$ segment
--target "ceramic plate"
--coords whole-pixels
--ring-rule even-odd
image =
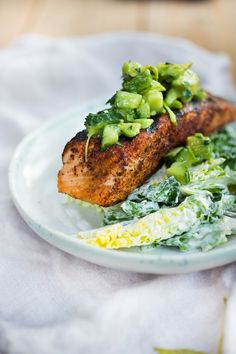
[[[102,104],[95,103],[84,106],[73,112],[51,121],[25,138],[18,147],[12,160],[9,171],[9,182],[13,200],[20,213],[28,225],[41,237],[53,245],[73,255],[83,259],[103,266],[125,270],[147,273],[157,273],[161,274],[182,273],[212,268],[229,263],[236,260],[236,238],[232,237],[228,243],[207,253],[198,252],[192,253],[184,253],[177,250],[165,248],[142,250],[137,248],[122,250],[105,250],[86,244],[75,237],[77,231],[100,227],[102,215],[96,209],[73,203],[68,203],[68,199],[57,192],[56,179],[57,173],[61,166],[61,153],[67,141],[71,139],[78,131],[83,129],[84,118],[88,112],[94,112],[103,108]]]

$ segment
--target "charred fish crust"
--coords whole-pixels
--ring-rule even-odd
[[[74,138],[75,139],[79,141],[85,141],[83,140],[87,139],[87,132],[85,129],[81,131],[76,134]]]
[[[155,116],[153,117],[154,121],[150,127],[146,129],[147,134],[148,133],[151,133],[157,128],[159,120],[159,116]]]
[[[58,188],[59,192],[66,193],[74,197],[94,204],[98,204],[104,206],[115,204],[123,200],[137,187],[143,184],[145,180],[153,174],[160,165],[165,154],[173,148],[184,144],[188,136],[201,132],[207,135],[233,120],[236,119],[236,108],[224,100],[208,94],[206,98],[201,101],[194,101],[187,104],[180,112],[176,112],[177,118],[177,125],[173,125],[170,121],[168,116],[164,115],[156,117],[151,127],[142,131],[132,139],[123,137],[120,139],[121,145],[112,145],[106,151],[101,151],[101,139],[97,137],[91,138],[88,151],[88,162],[86,163],[84,159],[85,147],[87,136],[85,131],[78,133],[71,141],[67,143],[63,153],[63,166],[58,175]]]
[[[86,130],[81,130],[83,131],[78,132],[66,145],[64,149],[64,150],[66,149],[71,147],[69,146],[71,146],[76,142],[85,141],[87,138],[87,134]]]
[[[174,112],[176,116],[177,120],[182,117],[187,113],[192,112],[196,112],[194,113],[200,112],[203,108],[204,106],[208,104],[208,101],[209,97],[207,96],[206,98],[200,101],[198,100],[193,100],[189,102],[180,110],[175,110]]]

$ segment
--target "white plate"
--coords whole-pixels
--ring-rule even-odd
[[[41,237],[55,246],[73,255],[100,265],[125,270],[147,273],[167,274],[174,273],[181,273],[206,269],[226,264],[236,260],[236,238],[231,238],[228,243],[207,253],[198,252],[192,253],[184,253],[172,248],[163,248],[144,251],[137,248],[124,250],[104,250],[84,243],[74,237],[78,230],[99,227],[101,216],[95,209],[82,206],[65,204],[57,191],[56,180],[57,173],[61,165],[61,153],[67,141],[83,128],[84,118],[88,112],[96,111],[102,108],[102,104],[95,103],[81,107],[75,112],[48,122],[40,129],[32,133],[23,140],[16,150],[9,169],[9,182],[13,200],[20,213],[28,225]]]

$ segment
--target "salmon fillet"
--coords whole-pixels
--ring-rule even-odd
[[[91,138],[88,155],[88,162],[86,163],[84,159],[85,153],[85,145],[87,137],[86,131],[79,132],[75,137],[66,144],[62,156],[63,166],[58,174],[58,191],[90,203],[105,206],[109,206],[125,199],[133,190],[139,186],[158,169],[162,159],[170,150],[178,146],[185,144],[187,137],[201,131],[205,136],[221,128],[226,124],[236,119],[236,108],[226,101],[220,98],[208,94],[204,100],[200,101],[192,101],[184,106],[182,110],[177,112],[177,124],[176,126],[171,123],[167,115],[163,115],[156,118],[152,126],[146,130],[142,130],[137,136],[131,139],[121,137],[121,145],[114,145],[110,147],[105,151],[101,151],[100,146],[100,138]]]

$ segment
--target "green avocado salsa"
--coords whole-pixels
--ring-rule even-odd
[[[187,141],[186,147],[179,147],[171,151],[165,156],[165,160],[167,168],[167,176],[174,176],[180,183],[185,184],[189,182],[190,178],[188,169],[193,166],[198,164],[206,160],[210,160],[213,154],[213,147],[210,138],[204,136],[200,133],[197,133],[193,136],[188,136]]]
[[[177,124],[175,112],[181,109],[185,103],[195,99],[199,100],[205,97],[205,92],[201,89],[198,75],[191,70],[192,62],[182,64],[160,63],[155,66],[149,65],[141,65],[135,62],[127,61],[122,65],[122,88],[115,93],[107,102],[110,107],[94,114],[90,113],[86,118],[85,125],[87,132],[87,141],[85,149],[85,162],[87,160],[89,141],[92,136],[96,136],[101,137],[101,150],[105,150],[110,146],[119,143],[119,138],[121,135],[132,138],[139,134],[141,129],[146,129],[151,126],[154,121],[154,116],[166,113],[173,124]]]

